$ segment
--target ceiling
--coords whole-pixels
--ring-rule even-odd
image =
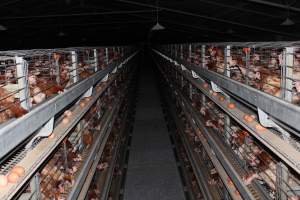
[[[288,40],[300,40],[300,2],[295,0],[168,0],[162,0],[158,2],[151,0],[1,0],[0,5],[0,24],[8,29],[0,32],[1,49],[47,48],[77,46],[88,46],[153,42],[168,43],[192,41],[202,42],[213,41],[255,41]],[[158,5],[159,21],[166,29],[161,31],[149,31],[156,22],[156,5]],[[286,26],[279,25],[288,17],[294,21],[296,25]]]

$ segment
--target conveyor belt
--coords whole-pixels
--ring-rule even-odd
[[[185,199],[184,193],[171,144],[164,118],[157,89],[155,86],[154,72],[152,71],[151,66],[142,65],[140,77],[139,96],[136,113],[136,118],[134,126],[130,150],[127,175],[125,184],[124,199],[127,200],[151,200],[155,199],[160,200],[178,200]],[[144,62],[144,64],[150,63],[152,62]]]

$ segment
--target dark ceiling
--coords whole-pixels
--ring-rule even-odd
[[[0,32],[1,49],[44,48],[78,46],[89,46],[117,44],[125,44],[145,42],[160,42],[164,43],[194,41],[202,42],[211,41],[243,41],[300,40],[300,1],[292,0],[178,0],[160,0],[159,2],[147,0],[0,0],[0,24],[8,29]],[[159,8],[159,22],[167,29],[160,31],[149,31],[156,22],[156,4]],[[279,25],[288,17],[294,21],[296,25],[286,26]]]

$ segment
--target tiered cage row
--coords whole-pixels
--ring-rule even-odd
[[[131,94],[124,98],[128,99],[121,104],[120,109],[115,122],[113,126],[112,131],[104,148],[103,154],[97,165],[96,172],[89,187],[89,190],[85,199],[118,199],[120,194],[121,188],[121,182],[124,177],[124,164],[126,155],[127,145],[129,137],[129,132],[132,128],[132,113],[134,101],[132,101],[134,97],[133,93],[135,92],[135,86],[133,86],[130,91]]]
[[[87,47],[60,49],[34,50],[25,50],[0,52],[1,68],[1,107],[0,120],[2,143],[6,143],[1,150],[0,199],[76,199],[83,192],[82,188],[88,184],[86,172],[93,172],[91,167],[100,159],[103,149],[110,134],[119,109],[121,104],[129,99],[124,97],[128,92],[135,66],[133,58],[136,53],[129,47]]]
[[[268,45],[263,52],[263,47],[257,47],[254,54],[254,48],[238,48],[234,46],[216,44],[196,45],[169,45],[162,51],[154,51],[155,58],[167,84],[179,111],[177,114],[182,121],[190,124],[184,126],[185,134],[190,135],[191,141],[197,144],[196,153],[211,155],[201,158],[201,164],[196,165],[200,170],[202,165],[213,168],[204,170],[210,172],[202,181],[209,180],[208,185],[217,185],[213,188],[220,191],[208,190],[214,199],[224,199],[224,196],[217,197],[212,195],[221,194],[230,194],[231,199],[299,199],[300,195],[298,190],[300,182],[299,171],[299,140],[295,130],[279,126],[270,128],[261,120],[262,116],[254,106],[248,103],[241,97],[233,95],[230,91],[223,89],[223,85],[216,85],[209,79],[210,77],[196,72],[195,67],[202,68],[204,72],[208,70],[213,72],[211,77],[221,75],[231,78],[226,80],[234,79],[257,89],[253,84],[266,84],[260,79],[254,81],[244,76],[242,66],[244,62],[251,70],[255,64],[254,60],[259,60],[262,66],[259,72],[264,78],[264,69],[273,76],[282,72],[279,61],[266,62],[262,64],[264,60],[280,57],[280,47],[271,49]],[[285,52],[289,50],[285,48],[281,56],[286,57]],[[247,75],[253,73],[255,75],[254,71],[246,70]],[[226,61],[235,63],[225,65]],[[265,85],[261,88],[273,87]],[[260,51],[259,59],[256,53]],[[227,193],[223,192],[225,185]],[[292,82],[298,82],[294,78]],[[208,164],[205,158],[209,158]],[[292,89],[290,94],[294,95]],[[273,82],[267,81],[268,84]],[[296,105],[291,105],[296,108]],[[233,186],[233,189],[228,186]]]
[[[300,92],[299,53],[299,43],[288,43],[270,42],[268,43],[226,43],[204,44],[183,44],[167,45],[162,47],[171,57],[179,59],[183,61],[188,65],[193,65],[213,71],[228,77],[234,80],[242,83],[297,105],[300,105],[300,100],[299,96]]]

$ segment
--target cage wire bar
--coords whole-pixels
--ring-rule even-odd
[[[297,174],[296,177],[291,174],[290,169],[290,167],[287,171],[287,166],[286,168],[285,164],[279,162],[276,166],[275,168],[276,170],[272,172],[276,179],[277,188],[276,191],[277,198],[284,198],[288,197],[288,199],[293,199],[298,195],[297,188],[299,185],[299,181],[297,178]],[[187,78],[187,77],[192,75],[194,70],[195,73],[195,67],[191,68],[187,63],[189,62],[182,62],[181,63],[180,58],[174,58],[166,56],[164,55],[168,55],[168,53],[173,54],[173,49],[171,48],[171,53],[170,52],[170,51],[163,51],[167,54],[159,54],[161,53],[156,51],[156,52],[168,61],[170,61],[164,64],[166,66],[163,68],[168,68],[169,64],[173,67],[175,75],[175,80],[180,80],[181,83],[182,81],[182,76],[184,76],[190,81],[195,83],[192,84],[196,87],[200,87],[201,86],[203,82],[208,81],[210,84],[211,79],[205,76],[200,76],[203,74],[198,73],[199,77],[198,78],[193,76],[193,78]],[[214,96],[216,95],[210,89],[209,93],[202,92],[202,96],[205,93],[205,98],[202,98],[201,106],[205,106],[206,102],[205,100],[206,96],[208,96],[212,102],[216,102],[213,97],[210,97],[211,95]],[[237,118],[235,118],[235,123],[237,123],[246,127],[243,121],[242,116],[241,119]],[[225,56],[225,63],[224,68],[229,65],[227,64],[226,59],[228,56],[230,61],[229,51],[228,53],[227,51],[227,56]],[[282,140],[282,142],[288,144],[289,146],[293,146],[293,148],[297,148],[296,147],[286,141]],[[297,162],[292,164],[293,166],[294,164],[293,169],[297,170],[297,167],[298,163]],[[181,65],[187,66],[185,67],[189,69],[190,70],[182,70],[182,66]],[[221,92],[220,96],[221,95],[224,95],[226,98],[227,89],[224,94]],[[202,77],[206,80],[199,81],[198,81],[200,77]],[[168,73],[167,72],[168,76],[172,76],[172,73]],[[229,109],[227,108],[223,108],[223,110],[228,111]],[[275,150],[275,154],[277,152],[276,151],[280,151],[280,149]],[[174,93],[178,96],[178,91]],[[270,147],[266,146],[264,148],[268,149]],[[228,45],[226,46],[227,50],[229,49]],[[224,124],[226,128],[226,119]],[[228,130],[228,133],[232,131],[233,130]],[[291,156],[292,155],[284,154],[287,156]],[[247,53],[248,49],[244,49]],[[200,83],[199,85],[195,82],[200,82]],[[182,94],[185,94],[185,91],[183,91]],[[228,125],[233,126],[231,125],[234,125],[229,123]],[[294,151],[293,156],[295,156],[295,152]],[[215,104],[219,106],[221,105],[219,104]],[[230,115],[231,118],[234,115]],[[225,139],[224,143],[227,143]],[[274,148],[270,150],[274,151]],[[210,109],[214,109],[212,108],[207,108]],[[215,76],[218,74],[214,74]],[[221,85],[222,89],[223,85]],[[212,86],[212,90],[214,90],[213,88]],[[203,92],[202,87],[201,90]],[[229,113],[231,112],[227,112],[225,113]],[[282,156],[279,157],[283,158]],[[243,49],[240,50],[243,51]],[[179,93],[181,93],[180,90]],[[241,106],[243,106],[242,103]],[[225,53],[226,55],[226,50]]]
[[[5,173],[6,168],[11,169],[20,160],[23,164],[24,155],[33,151],[40,141],[39,139],[33,144],[32,148],[24,150],[22,145],[18,147],[25,139],[37,130],[43,127],[44,123],[55,116],[55,132],[61,131],[62,117],[61,112],[73,105],[76,100],[82,101],[81,95],[85,94],[91,87],[97,85],[93,93],[95,97],[99,98],[102,95],[115,95],[114,91],[122,84],[117,85],[115,81],[119,77],[121,73],[129,73],[128,66],[128,62],[138,53],[133,51],[134,49],[127,47],[118,48],[126,52],[126,57],[117,56],[102,68],[98,69],[98,61],[90,62],[91,58],[95,60],[98,56],[95,47],[87,49],[93,53],[93,57],[83,48],[75,48],[48,50],[39,50],[0,52],[0,55],[7,55],[8,58],[17,60],[15,63],[17,71],[16,74],[21,80],[18,84],[26,84],[21,86],[23,90],[30,87],[27,66],[28,58],[32,56],[33,63],[36,63],[36,59],[50,58],[57,53],[68,53],[67,63],[72,71],[74,77],[70,77],[74,83],[59,94],[32,108],[25,107],[29,113],[20,118],[14,119],[7,124],[3,124],[0,134],[2,138],[1,143],[1,160],[6,159],[5,155],[13,149],[20,151],[12,158],[8,158],[13,161],[4,164],[13,166],[1,166],[1,174]],[[76,151],[82,151],[82,133],[72,131],[74,125],[72,121],[69,127],[65,127],[67,132],[59,133],[64,135],[71,131],[69,139]],[[84,79],[79,79],[80,73],[78,73],[79,66],[78,51],[84,52],[83,60],[81,60],[83,66],[88,65],[87,69],[98,70]],[[30,196],[34,199],[39,199],[41,196],[39,184],[36,183],[41,181],[39,174],[36,174],[30,183],[31,192]],[[6,196],[5,191],[9,189],[11,197],[24,185],[29,173],[34,173],[34,171],[27,171],[26,177],[22,177],[22,183],[20,180],[16,186],[7,188],[0,193],[1,196]],[[87,108],[84,108],[84,112],[77,116],[75,111],[75,122],[79,123],[79,128],[87,128],[87,123],[78,122],[84,115]],[[52,67],[56,70],[60,70],[56,66],[63,64],[59,61],[57,54],[53,57],[55,62],[45,62]],[[17,98],[26,101],[30,99],[29,94],[25,92],[18,94]],[[68,157],[66,153],[70,148],[63,142],[62,150],[64,159]],[[64,166],[66,170],[70,160],[65,159]],[[42,161],[47,158],[42,158],[38,157],[38,162]],[[52,153],[48,151],[44,153],[48,156]],[[38,166],[34,166],[35,170],[42,164],[41,162]],[[55,71],[55,81],[59,82],[56,78],[57,74]],[[88,105],[89,109],[94,107]],[[126,88],[124,84],[121,88]],[[97,101],[92,100],[93,104]],[[94,94],[96,91],[100,94]],[[58,142],[53,145],[59,145]],[[115,80],[111,79],[115,76]],[[110,92],[106,91],[110,88]],[[33,58],[35,55],[38,58]],[[93,115],[98,114],[93,112]],[[26,198],[26,195],[21,197]],[[63,138],[56,138],[60,140]],[[99,46],[97,49],[101,49]],[[108,100],[103,100],[109,102]]]
[[[169,54],[172,58],[195,72],[203,78],[214,82],[226,90],[231,92],[238,97],[263,110],[275,118],[299,132],[300,126],[298,122],[300,119],[299,115],[300,109],[296,106],[299,101],[300,83],[298,79],[300,69],[297,66],[299,55],[295,49],[300,45],[299,42],[262,42],[260,43],[250,42],[248,43],[218,43],[190,44],[193,46],[201,46],[201,50],[200,57],[201,63],[191,63],[188,59],[184,60],[177,56],[178,44],[172,45],[167,45],[158,47],[165,53]],[[209,47],[223,47],[230,46],[232,53],[228,58],[229,68],[219,71],[228,71],[228,74],[232,74],[232,77],[228,77],[216,71],[206,70],[209,59],[205,55]],[[260,56],[260,62],[265,66],[255,66],[254,62]],[[236,79],[237,75],[245,78],[245,83]],[[261,55],[257,55],[256,49],[260,49]],[[221,61],[220,66],[225,66],[224,61]],[[273,73],[266,74],[269,68]],[[221,60],[224,54],[220,53]],[[253,76],[254,78],[249,79],[248,76]],[[275,71],[274,65],[278,68]],[[195,50],[195,55],[198,50]]]
[[[14,60],[14,64],[9,64],[15,66],[13,74],[11,72],[9,76],[14,76],[16,80],[18,90],[11,92],[6,91],[8,87],[1,87],[6,94],[1,96],[0,102],[3,115],[6,114],[5,110],[12,109],[19,105],[24,109],[24,116],[13,117],[7,122],[0,124],[1,128],[0,133],[2,137],[0,155],[1,158],[13,149],[38,129],[45,123],[81,95],[89,88],[108,74],[114,70],[117,66],[117,62],[113,62],[108,65],[108,56],[105,61],[107,67],[103,67],[99,68],[97,61],[99,59],[97,49],[104,49],[108,53],[108,47],[73,47],[62,49],[42,49],[26,50],[0,51],[1,60]],[[91,65],[89,68],[95,69],[95,72],[88,77],[79,81],[78,54],[79,51],[85,52],[85,50],[94,51],[93,56],[95,60],[94,64],[88,61],[92,55],[85,57],[86,65]],[[62,84],[61,76],[57,76],[63,71],[62,67],[65,68],[67,75],[73,83],[64,89],[56,89],[54,92],[50,93],[53,89],[52,85],[55,86]],[[36,85],[43,79],[51,80],[51,84],[47,81],[42,84],[48,85],[47,89],[43,90],[39,90],[35,93]],[[129,56],[134,50],[129,47],[123,46],[119,48]],[[42,97],[41,102],[32,108],[31,103],[37,97]],[[124,57],[120,57],[120,64],[126,60]],[[11,85],[15,88],[12,84],[5,81],[4,86]],[[7,106],[7,101],[16,102]],[[4,78],[9,75],[3,74]],[[19,132],[24,132],[24,134],[19,134]],[[25,111],[30,113],[26,115]],[[10,109],[11,105],[15,106]],[[17,109],[22,109],[18,107]]]

